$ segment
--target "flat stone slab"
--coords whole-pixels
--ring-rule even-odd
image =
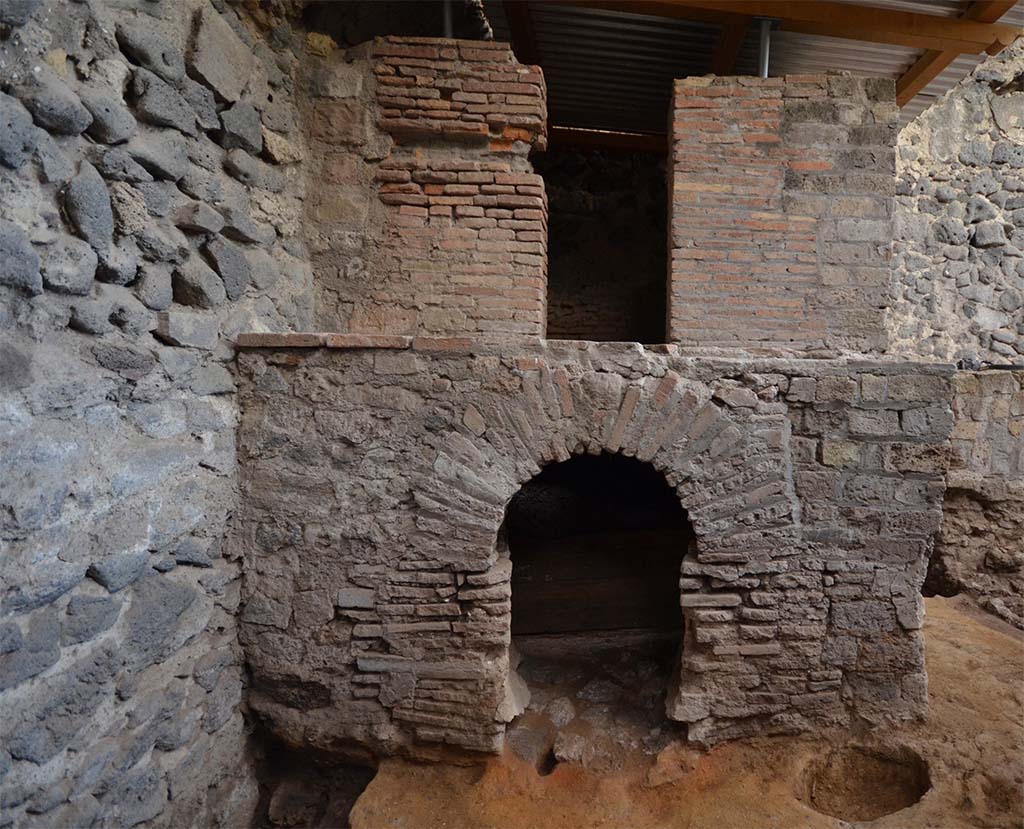
[[[234,344],[240,348],[322,348],[345,349],[367,348],[390,349],[405,349],[411,347],[414,338],[409,336],[300,332],[264,333],[243,333],[238,335]]]

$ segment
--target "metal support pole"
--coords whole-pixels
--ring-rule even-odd
[[[772,23],[771,19],[760,19],[760,39],[759,62],[759,75],[762,79],[768,77],[770,45],[770,35]]]
[[[446,39],[450,39],[454,38],[451,0],[443,0],[443,26],[444,36]]]

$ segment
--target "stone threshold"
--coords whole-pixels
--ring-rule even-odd
[[[809,359],[809,354],[769,349],[695,348],[675,343],[660,343],[646,344],[633,341],[585,340],[554,338],[504,336],[498,339],[477,337],[437,337],[414,335],[314,332],[248,332],[238,334],[233,342],[236,347],[246,349],[274,348],[381,349],[401,350],[408,349],[427,351],[467,350],[473,347],[515,346],[530,345],[585,349],[593,346],[614,348],[619,347],[637,348],[655,354],[720,357],[724,356],[771,357],[797,359]],[[833,359],[818,355],[815,359]]]

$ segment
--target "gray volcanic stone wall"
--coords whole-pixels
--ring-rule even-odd
[[[1024,37],[997,56],[992,57],[902,130],[899,137],[893,268],[897,298],[889,317],[891,353],[932,359],[1024,364],[1024,41]]]
[[[686,623],[679,682],[666,699],[669,717],[688,723],[690,740],[708,743],[742,734],[791,732],[854,721],[881,724],[923,714],[926,702],[920,590],[941,508],[948,454],[952,368],[901,363],[760,359],[711,360],[680,356],[675,348],[567,342],[491,348],[468,340],[326,335],[248,337],[243,343],[266,348],[240,353],[242,516],[232,547],[247,563],[240,635],[252,673],[250,706],[286,742],[361,756],[406,751],[434,757],[442,744],[482,751],[499,750],[505,725],[525,704],[510,644],[511,569],[498,535],[509,499],[544,466],[583,452],[620,452],[652,463],[675,489],[696,531],[697,545],[685,558],[679,584]]]
[[[223,555],[224,528],[237,502],[231,337],[238,331],[308,327],[312,281],[298,223],[303,196],[302,141],[291,100],[294,57],[283,38],[264,42],[231,8],[201,0],[20,1],[0,4],[0,430],[0,826],[245,825],[258,795],[246,758],[245,728],[240,710],[243,678],[235,624],[242,564]]]
[[[896,301],[889,315],[890,353],[921,359],[962,360],[970,368],[981,363],[1024,366],[1024,43],[1024,39],[991,58],[901,131],[899,135],[893,269]],[[953,443],[954,453],[943,517],[926,589],[939,594],[968,593],[1006,620],[1024,627],[1024,451],[1022,373],[1001,370],[959,373],[955,382]]]

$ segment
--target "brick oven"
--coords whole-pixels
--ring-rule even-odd
[[[246,569],[241,635],[252,677],[250,705],[271,731],[292,744],[359,757],[405,752],[431,758],[446,750],[498,751],[508,723],[523,710],[530,689],[518,673],[514,634],[638,626],[670,631],[677,649],[663,710],[695,742],[859,724],[877,726],[923,714],[927,700],[920,590],[941,509],[951,416],[952,366],[900,362],[884,356],[897,116],[892,83],[842,75],[681,79],[675,85],[669,160],[668,343],[652,344],[546,339],[547,201],[529,156],[545,145],[545,86],[539,68],[519,65],[504,44],[391,37],[353,53],[347,71],[365,92],[369,121],[358,139],[340,126],[339,106],[310,83],[311,141],[325,168],[307,219],[322,241],[315,264],[321,333],[244,335],[239,339],[241,508],[232,545]],[[602,478],[601,464],[616,464],[580,521],[608,521],[596,535],[642,531],[617,559],[592,546],[527,545],[515,527],[524,492]],[[369,194],[357,229],[337,199],[353,199],[361,182]],[[548,526],[575,521],[556,499]],[[572,569],[589,571],[563,588],[559,574]],[[639,482],[610,497],[617,482],[635,473]],[[529,571],[550,587],[531,593]]]

